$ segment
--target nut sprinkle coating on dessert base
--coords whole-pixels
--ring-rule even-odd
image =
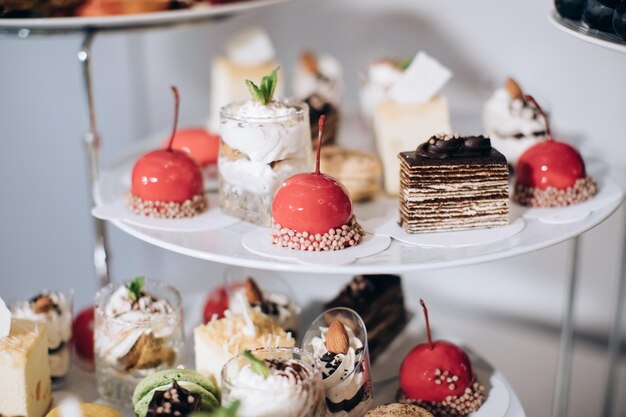
[[[193,217],[206,211],[208,207],[208,200],[204,194],[199,194],[181,203],[173,202],[151,201],[145,201],[139,197],[133,195],[129,193],[128,198],[128,204],[130,209],[136,214],[156,218],[173,219],[188,218]]]
[[[559,189],[552,187],[545,188],[545,190],[517,183],[515,187],[514,201],[524,206],[537,207],[564,207],[584,202],[593,197],[597,192],[597,186],[594,180],[590,177],[585,177],[577,180],[573,186],[565,189]]]
[[[297,232],[288,228],[284,228],[279,224],[274,224],[272,234],[272,243],[286,248],[305,251],[329,251],[340,250],[351,246],[355,246],[361,242],[365,234],[363,229],[359,224],[353,215],[349,222],[340,228],[332,229],[323,234],[310,234],[307,232]]]
[[[478,410],[484,402],[485,398],[485,387],[476,381],[471,386],[467,387],[462,396],[449,396],[444,401],[439,403],[408,399],[400,389],[398,395],[398,402],[416,405],[429,411],[437,417],[443,417],[464,416]]]

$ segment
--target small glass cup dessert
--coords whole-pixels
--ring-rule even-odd
[[[353,310],[342,307],[327,310],[323,313],[311,324],[304,337],[303,344],[303,350],[309,352],[321,361],[323,382],[326,400],[327,416],[361,417],[373,406],[373,399],[369,353],[367,339],[367,330],[361,317]]]
[[[72,343],[73,301],[74,291],[70,289],[63,291],[51,291],[45,290],[28,300],[15,302],[11,307],[14,317],[47,324],[48,346],[48,355],[51,375],[54,389],[63,387],[65,378],[70,371],[72,359]]]
[[[307,171],[311,164],[312,152],[310,142],[309,108],[305,103],[289,100],[277,100],[264,104],[251,100],[231,104],[221,109],[221,143],[218,161],[220,200],[222,210],[226,213],[252,223],[264,226],[271,226],[271,206],[274,194],[284,180],[295,174]]]
[[[125,285],[119,286],[111,284],[107,285],[96,294],[95,305],[95,357],[97,388],[100,395],[109,402],[128,404],[138,381],[156,371],[177,366],[182,363],[183,345],[183,317],[180,293],[173,287],[163,283],[137,278]]]
[[[237,413],[238,417],[272,417],[280,415],[282,417],[320,417],[324,415],[322,379],[318,361],[309,353],[296,348],[262,348],[233,357],[222,369],[222,402],[227,405],[238,399],[241,403]]]
[[[248,269],[234,267],[226,271],[225,289],[228,296],[228,309],[233,313],[242,313],[247,309],[251,308],[269,316],[275,324],[291,334],[296,338],[299,324],[300,307],[294,301],[295,297],[287,283],[274,273],[259,271],[253,271]]]

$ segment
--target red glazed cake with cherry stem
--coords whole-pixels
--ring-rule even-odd
[[[400,368],[400,387],[399,398],[400,402],[414,404],[426,409],[438,417],[463,416],[475,411],[484,403],[484,387],[476,381],[468,355],[459,346],[444,340],[432,341],[427,309],[424,301],[420,299],[425,318],[428,338],[428,342],[420,344],[414,347],[405,358]]]
[[[320,166],[321,144],[326,116],[322,115],[319,120],[316,166],[315,172],[294,175],[286,180],[275,194],[272,207],[273,222],[272,239],[274,244],[296,250],[311,251],[329,251],[340,250],[360,243],[364,235],[364,231],[357,222],[352,212],[352,203],[348,192],[342,184],[331,176],[320,173]]]
[[[518,160],[515,170],[516,179],[513,199],[521,205],[535,207],[563,207],[584,202],[594,196],[597,191],[597,186],[594,180],[586,174],[585,163],[579,152],[572,145],[554,140],[551,134],[548,118],[532,96],[527,95],[523,98],[536,106],[543,118],[546,128],[547,141],[536,144],[524,152]]]
[[[181,151],[186,153],[202,168],[206,168],[210,166],[216,166],[218,157],[220,137],[217,135],[203,128],[188,128],[178,130],[171,145],[173,150]],[[163,145],[167,149],[170,145],[170,139]]]
[[[208,204],[204,191],[203,176],[199,166],[187,153],[173,149],[172,145],[176,134],[178,119],[180,98],[176,87],[172,87],[175,100],[175,112],[173,130],[167,148],[153,151],[144,155],[135,163],[132,173],[132,184],[129,205],[132,211],[140,215],[159,218],[183,218],[192,217],[207,210]]]

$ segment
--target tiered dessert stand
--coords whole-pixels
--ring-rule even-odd
[[[562,320],[561,344],[553,416],[565,417],[572,366],[573,330],[573,311],[579,271],[577,267],[580,235],[606,220],[619,206],[624,198],[620,197],[590,212],[576,221],[547,223],[539,219],[527,219],[525,226],[520,233],[500,241],[475,246],[453,247],[419,247],[393,241],[388,249],[376,255],[356,260],[352,263],[339,265],[332,264],[316,265],[285,261],[280,262],[251,253],[242,246],[241,237],[255,227],[244,223],[238,223],[209,233],[164,231],[144,228],[117,220],[111,223],[128,234],[162,248],[204,260],[245,267],[288,272],[301,272],[334,274],[395,273],[478,264],[524,254],[552,246],[569,240],[573,241],[570,276],[565,293],[565,305]],[[91,64],[92,56],[91,47],[97,33],[178,27],[194,23],[205,23],[222,19],[254,9],[283,2],[288,0],[256,0],[209,8],[173,11],[134,16],[98,18],[19,19],[0,20],[0,33],[25,39],[31,36],[84,33],[84,40],[77,56],[81,65],[89,116],[89,130],[85,137],[85,141],[93,190],[94,204],[98,205],[116,197],[124,187],[134,160],[142,153],[155,147],[155,141],[147,141],[110,169],[102,172],[99,165],[99,152],[101,140],[97,127],[93,96]],[[620,337],[620,315],[623,299],[618,297],[610,343],[609,374],[604,414],[608,417],[612,407],[616,373],[614,365],[618,357]],[[109,282],[109,258],[105,221],[95,219],[96,237],[94,252],[94,264],[97,276],[102,284]],[[382,198],[372,203],[355,206],[358,218],[365,220],[383,216],[395,206],[393,201]],[[95,396],[92,385],[81,383],[88,377],[78,372],[70,378],[70,388],[87,398]],[[509,407],[504,415],[512,417],[525,417],[519,401],[506,380],[501,377],[509,396]],[[618,293],[622,295],[626,278],[623,273]]]
[[[616,299],[614,304],[609,336],[608,357],[608,368],[605,395],[602,417],[611,417],[613,413],[619,380],[619,363],[622,341],[623,315],[626,293],[626,253],[624,253],[622,271],[616,290]],[[617,52],[626,54],[626,41],[615,35],[588,28],[582,24],[560,16],[556,10],[552,10],[549,20],[557,29],[580,40]],[[567,394],[564,390],[554,399],[564,405],[567,401]]]

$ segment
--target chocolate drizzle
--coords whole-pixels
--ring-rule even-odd
[[[289,360],[269,359],[265,361],[274,372],[275,375],[284,377],[289,379],[293,379],[298,386],[311,378],[309,369],[304,366],[299,361],[293,360]]]
[[[335,403],[326,398],[326,403],[328,410],[332,413],[337,413],[342,411],[349,412],[361,403],[364,398],[369,391],[364,383],[359,389],[355,395],[351,398]]]
[[[200,410],[201,402],[201,396],[191,392],[181,387],[176,380],[172,380],[172,386],[166,390],[156,391],[153,396],[149,404],[148,411],[146,417],[187,416],[192,413]]]
[[[462,157],[485,156],[491,152],[491,143],[489,138],[482,135],[476,136],[461,137],[457,134],[453,136],[444,134],[439,134],[432,137],[427,141],[419,145],[415,153],[418,156],[434,159],[446,159],[454,157]]]

